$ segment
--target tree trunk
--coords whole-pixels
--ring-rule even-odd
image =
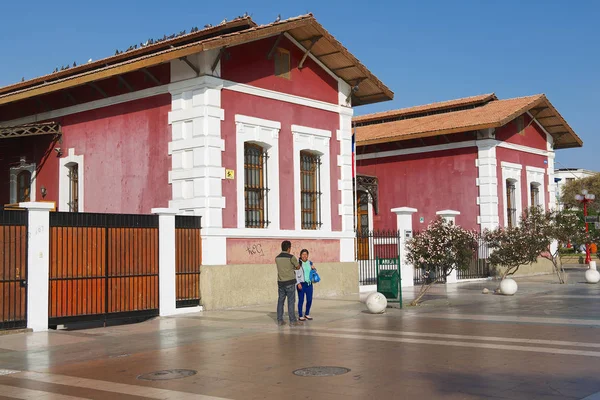
[[[435,281],[430,282],[432,283],[427,284],[424,282],[421,287],[420,291],[418,295],[410,304],[411,306],[415,306],[418,305],[418,304],[421,299],[429,289],[434,283]]]

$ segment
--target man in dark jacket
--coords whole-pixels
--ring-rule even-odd
[[[291,242],[286,240],[281,243],[282,251],[275,259],[278,275],[278,292],[277,319],[279,325],[285,325],[283,318],[283,310],[286,297],[288,302],[288,310],[290,326],[300,325],[304,324],[296,319],[295,308],[295,291],[296,283],[295,270],[300,268],[297,258],[291,254]]]

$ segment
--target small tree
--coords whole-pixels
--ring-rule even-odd
[[[478,248],[478,233],[470,231],[438,217],[423,231],[416,234],[406,245],[408,262],[412,263],[415,268],[421,268],[427,270],[438,270],[445,278],[455,269],[460,270],[467,269],[473,258],[475,252]],[[410,304],[416,306],[432,285],[434,280],[425,279],[417,296]]]
[[[499,228],[492,231],[485,231],[484,236],[485,240],[490,251],[489,260],[490,264],[496,267],[504,268],[500,278],[505,280],[505,278],[516,273],[521,265],[530,264],[537,260],[539,254],[538,250],[540,245],[537,242],[538,238],[532,236],[524,229],[519,226],[517,227]]]
[[[491,251],[490,258],[490,263],[495,266],[504,268],[502,279],[517,272],[520,266],[536,262],[539,256],[551,261],[560,283],[565,283],[564,270],[560,259],[559,250],[560,245],[571,241],[588,244],[592,243],[596,236],[596,231],[587,232],[576,214],[568,211],[545,211],[538,207],[532,207],[525,210],[520,219],[519,227],[499,228],[493,231],[487,231],[484,236]]]

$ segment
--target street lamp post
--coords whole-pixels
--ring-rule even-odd
[[[595,200],[595,195],[588,193],[587,189],[582,189],[581,194],[576,194],[575,198],[577,201],[583,204],[584,212],[584,221],[587,216],[587,204]],[[586,256],[585,263],[589,265],[591,259],[589,245],[590,244],[586,243]],[[586,228],[586,232],[590,232],[587,220],[585,223]]]

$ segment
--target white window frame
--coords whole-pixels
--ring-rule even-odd
[[[522,165],[508,162],[501,161],[502,175],[503,203],[504,227],[508,227],[507,192],[507,180],[511,180],[515,181],[515,186],[516,220],[513,226],[518,226],[520,222],[520,218],[523,212],[521,187],[522,177],[521,178],[522,170]]]
[[[58,210],[61,212],[69,212],[70,210],[69,204],[71,188],[70,185],[70,168],[76,163],[78,167],[78,212],[84,212],[84,184],[85,180],[84,157],[83,155],[75,155],[75,148],[68,148],[68,154],[64,157],[59,159],[59,199]]]
[[[281,129],[281,122],[273,121],[237,114],[235,115],[236,131],[236,165],[237,175],[236,180],[237,196],[237,226],[241,229],[246,229],[245,222],[244,173],[244,144],[248,142],[260,145],[264,148],[268,156],[267,167],[268,209],[268,213],[267,217],[269,222],[266,228],[247,228],[253,230],[280,229],[280,215],[279,172],[279,132]]]
[[[32,202],[36,201],[36,179],[37,175],[36,170],[36,163],[30,163],[28,164],[24,163],[24,159],[22,156],[20,165],[10,168],[10,203],[12,204],[17,203],[17,188],[18,184],[17,179],[18,175],[23,171],[29,171],[31,175],[30,190],[30,201]]]
[[[539,187],[539,205],[543,207],[544,211],[546,209],[544,183],[546,175],[544,169],[538,167],[526,166],[527,182],[527,202],[529,207],[532,207],[531,200],[531,185],[533,184]]]
[[[322,194],[320,199],[321,213],[321,227],[316,230],[331,232],[331,179],[330,140],[332,135],[331,131],[303,126],[296,125],[291,126],[293,137],[294,193],[294,204],[295,230],[302,230],[301,217],[301,197],[300,174],[300,151],[310,151],[320,156],[321,163],[319,180]]]

